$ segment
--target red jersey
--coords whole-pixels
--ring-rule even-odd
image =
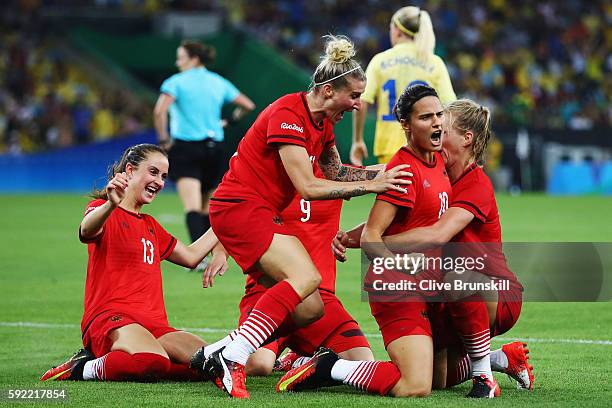
[[[461,251],[463,256],[467,251],[476,256],[482,255],[482,251],[486,251],[488,258],[486,263],[488,267],[482,272],[488,275],[506,279],[518,283],[515,275],[508,269],[502,249],[501,225],[493,187],[489,178],[479,166],[472,164],[461,176],[452,183],[452,200],[449,207],[459,207],[473,214],[474,218],[467,226],[452,239],[453,242],[466,243],[486,243],[485,247],[480,248],[476,245],[465,246]]]
[[[177,242],[155,219],[148,215],[133,213],[118,206],[105,221],[102,233],[90,241],[80,237],[81,241],[88,244],[88,262],[84,304],[84,313],[81,325],[83,332],[94,317],[102,312],[110,310],[132,312],[168,324],[163,295],[160,262],[168,257],[173,251]],[[86,215],[107,201],[97,199],[90,202],[84,214]]]
[[[404,146],[395,154],[386,167],[390,169],[403,164],[409,164],[411,168],[405,169],[413,174],[411,185],[406,186],[407,193],[388,191],[377,195],[376,199],[388,202],[398,207],[398,211],[394,219],[385,232],[384,236],[397,234],[414,228],[433,225],[447,209],[451,190],[450,182],[444,164],[442,156],[436,152],[433,163],[426,162],[419,158],[408,148]]]
[[[327,118],[320,123],[315,122],[307,105],[306,94],[302,92],[283,96],[271,104],[261,112],[240,143],[235,154],[230,160],[229,169],[215,193],[215,198],[224,199],[244,199],[253,194],[264,199],[276,210],[281,211],[289,204],[297,192],[284,168],[278,150],[279,144],[291,144],[301,146],[306,149],[312,163],[318,162],[321,152],[334,144],[333,126]]]
[[[409,164],[411,168],[405,169],[413,174],[411,180],[412,184],[406,186],[406,193],[395,191],[389,191],[377,195],[377,200],[382,200],[397,206],[398,210],[392,222],[382,236],[394,235],[414,228],[429,226],[435,224],[448,207],[448,201],[451,190],[450,182],[447,174],[442,156],[436,152],[432,163],[426,162],[419,158],[408,147],[404,146],[392,157],[386,168],[391,168],[404,164]],[[403,273],[387,272],[383,279],[388,282],[398,282],[409,277]],[[371,291],[374,280],[382,278],[373,273],[371,265],[364,282],[366,290]],[[438,270],[424,271],[418,275],[419,279],[438,279]],[[384,296],[377,301],[393,301],[396,295],[383,292],[377,292]],[[438,249],[425,251],[427,256],[436,257],[442,252]]]

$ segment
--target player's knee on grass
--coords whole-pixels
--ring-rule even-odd
[[[267,376],[271,374],[273,369],[275,359],[275,355],[271,352],[263,349],[259,349],[259,350],[249,356],[249,358],[245,367],[245,371],[248,376]]]
[[[390,391],[389,394],[394,397],[428,397],[431,393],[431,383],[428,381],[421,381],[413,379],[413,380],[401,378]]]

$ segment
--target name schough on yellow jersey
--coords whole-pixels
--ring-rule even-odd
[[[393,114],[393,108],[398,97],[406,87],[418,84],[423,84],[433,87],[437,92],[443,105],[456,99],[445,64],[440,57],[433,55],[426,61],[417,58],[416,48],[413,43],[400,43],[390,49],[376,55],[370,62],[366,70],[367,84],[362,100],[370,104],[377,103],[377,117],[374,147],[374,154],[378,157],[385,156],[389,157],[406,143],[405,135],[400,125]]]

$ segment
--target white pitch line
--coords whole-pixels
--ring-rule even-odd
[[[612,340],[573,339],[538,338],[495,337],[493,341],[521,341],[529,343],[554,343],[577,344],[603,345],[612,346]],[[79,329],[81,325],[73,324],[45,323],[36,322],[0,322],[0,327],[19,327],[30,328],[53,329]],[[227,333],[232,330],[216,328],[181,328],[179,329],[191,332],[214,333]],[[375,338],[380,338],[382,337],[380,333],[365,333],[366,337]]]

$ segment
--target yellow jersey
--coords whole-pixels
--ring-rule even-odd
[[[374,155],[378,157],[384,156],[389,157],[406,144],[406,138],[401,126],[393,113],[393,108],[399,95],[409,86],[423,84],[433,87],[437,92],[442,103],[447,103],[456,99],[447,69],[442,59],[436,55],[432,55],[428,61],[418,60],[414,42],[400,43],[389,49],[374,56],[366,68],[367,85],[361,99],[369,104],[377,103],[377,117],[374,144]]]

